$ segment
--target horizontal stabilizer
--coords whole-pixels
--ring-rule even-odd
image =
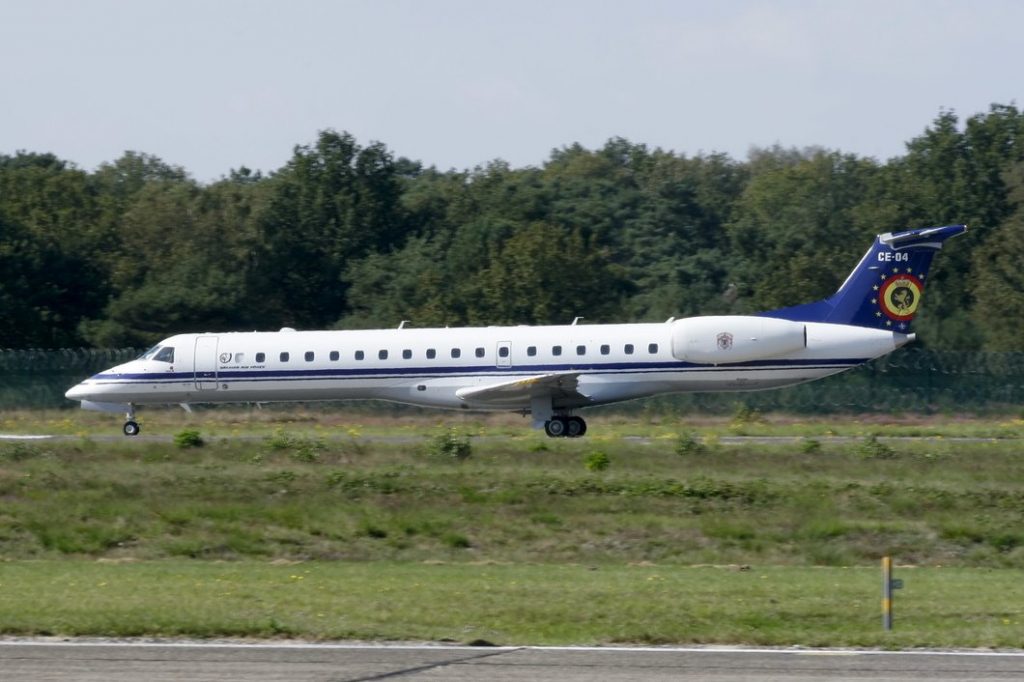
[[[578,392],[579,371],[542,374],[524,378],[481,386],[468,387],[456,390],[456,396],[468,403],[485,404],[489,405],[526,404],[533,398],[544,396],[555,398],[586,398]]]

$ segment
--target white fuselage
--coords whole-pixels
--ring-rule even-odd
[[[755,360],[714,364],[682,361],[673,352],[673,331],[682,321],[664,323],[383,330],[182,334],[171,337],[159,344],[164,359],[144,357],[99,373],[68,391],[69,398],[100,404],[144,404],[253,402],[378,399],[431,407],[530,411],[530,397],[521,392],[474,401],[474,389],[561,373],[573,373],[577,382],[575,393],[552,396],[550,408],[563,411],[672,392],[761,390],[795,384],[837,373],[894,350],[912,338],[907,335],[863,327],[809,322],[805,324],[803,347],[796,351]]]

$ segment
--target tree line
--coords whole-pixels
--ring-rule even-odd
[[[50,153],[19,152],[0,156],[0,348],[139,347],[181,331],[391,327],[406,319],[413,326],[566,323],[581,315],[587,322],[648,321],[702,314],[740,314],[822,298],[837,288],[878,232],[964,222],[976,229],[949,245],[934,267],[916,330],[931,348],[1019,350],[1024,307],[1024,117],[1015,105],[995,105],[962,121],[953,111],[941,111],[898,157],[883,161],[830,149],[754,148],[743,162],[720,153],[688,156],[615,137],[597,150],[574,144],[553,150],[541,166],[516,168],[498,159],[469,170],[441,170],[394,154],[382,143],[361,144],[349,133],[322,130],[312,144],[296,146],[285,166],[265,175],[242,167],[208,184],[149,154],[129,152],[89,173]]]

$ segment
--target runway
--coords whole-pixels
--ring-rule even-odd
[[[33,640],[0,640],[0,669],[3,681],[36,682],[55,680],[95,681],[222,682],[230,680],[300,682],[353,682],[377,680],[483,680],[503,682],[547,680],[616,682],[620,681],[653,682],[710,680],[716,682],[781,682],[819,680],[858,681],[933,680],[945,682],[987,680],[1018,681],[1024,678],[1024,653],[757,649],[720,647],[668,648],[480,647],[409,645],[265,643],[119,642]]]

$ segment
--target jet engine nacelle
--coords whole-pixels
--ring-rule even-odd
[[[774,358],[804,349],[807,344],[805,323],[768,317],[746,316],[705,316],[681,319],[673,322],[672,333],[672,354],[678,360],[702,364],[724,364]]]

